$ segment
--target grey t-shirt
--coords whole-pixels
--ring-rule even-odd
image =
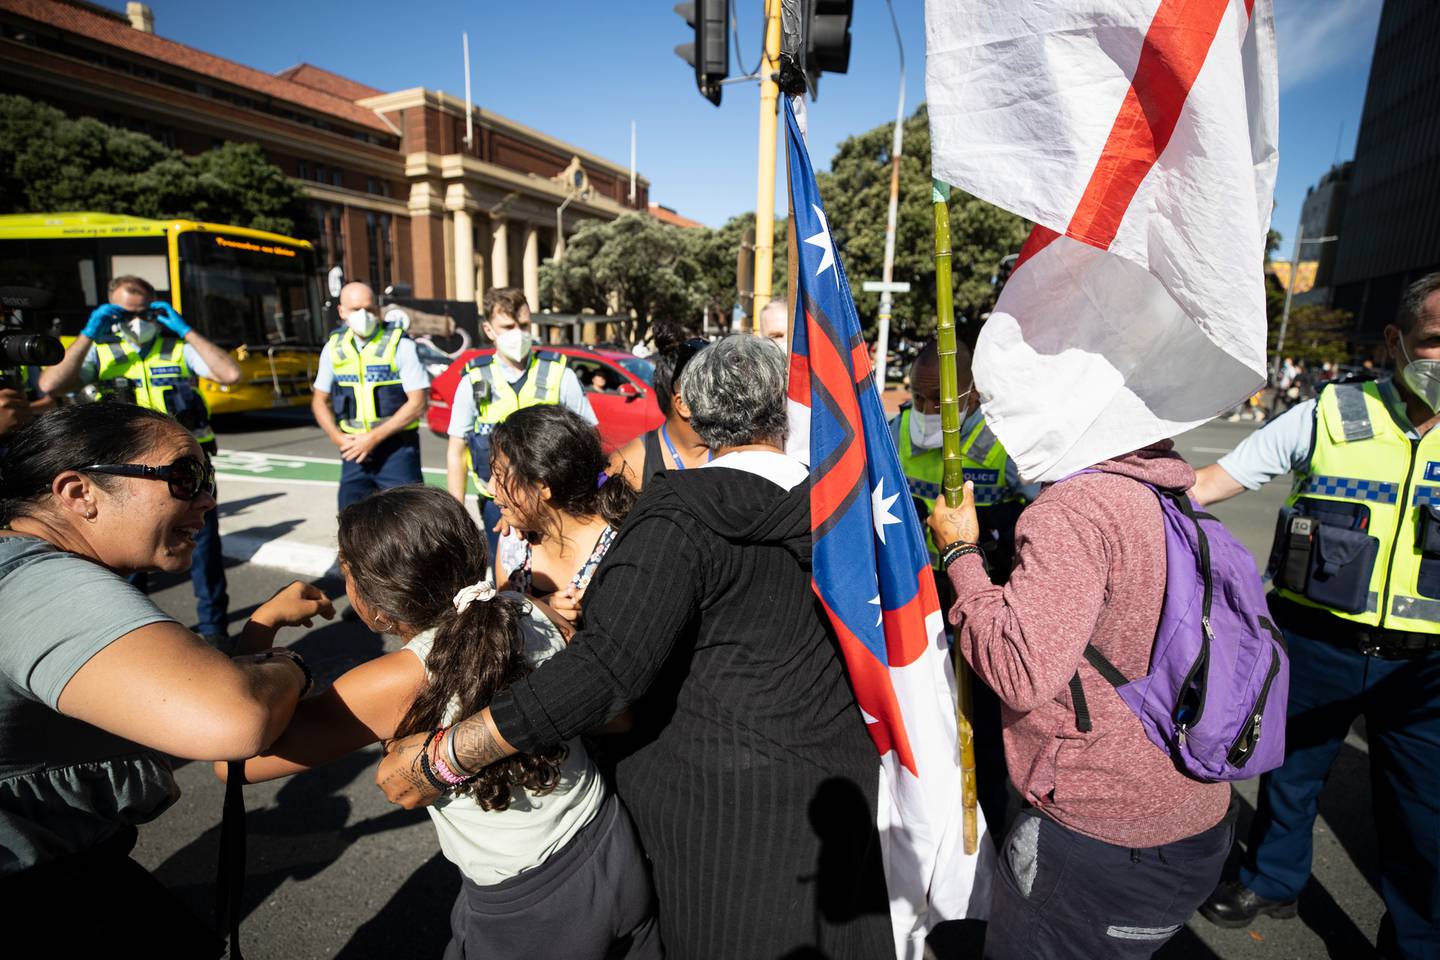
[[[0,728],[0,877],[95,845],[125,826],[148,822],[180,796],[167,761],[157,753],[56,711],[59,698],[67,683],[89,659],[113,641],[138,628],[154,622],[173,620],[125,579],[95,563],[28,536],[0,536]]]

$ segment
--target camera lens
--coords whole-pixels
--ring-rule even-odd
[[[14,333],[0,335],[0,365],[27,365],[46,366],[59,363],[64,355],[64,348],[59,340],[47,335],[31,333]]]

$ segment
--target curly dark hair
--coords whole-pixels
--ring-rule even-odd
[[[420,484],[385,489],[347,507],[339,516],[339,553],[363,601],[394,621],[436,632],[426,666],[431,680],[409,708],[396,730],[397,738],[441,726],[451,702],[458,702],[458,716],[470,716],[489,704],[499,692],[531,672],[523,650],[520,603],[502,596],[471,604],[459,614],[452,603],[455,593],[487,576],[486,539],[463,506],[446,492]],[[473,797],[484,810],[506,810],[518,785],[540,796],[556,789],[567,750],[562,744],[539,754],[518,754],[484,768],[476,778],[455,792]]]
[[[492,470],[495,454],[503,454],[509,462],[508,483],[532,490],[549,486],[551,507],[572,517],[601,516],[610,526],[618,528],[635,502],[637,494],[619,471],[600,482],[600,474],[609,466],[597,430],[576,413],[558,405],[538,405],[517,410],[495,427],[491,437]],[[554,534],[553,523],[539,516],[523,518],[528,529],[546,536]]]

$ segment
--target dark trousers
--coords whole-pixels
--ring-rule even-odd
[[[1157,847],[1137,849],[1116,846],[1075,833],[1029,807],[1018,816],[1001,849],[983,956],[997,960],[1098,960],[1102,958],[1148,958],[1182,927],[1216,884],[1233,841],[1233,819],[1227,815],[1218,825],[1190,838]]]
[[[1384,660],[1285,629],[1291,664],[1286,760],[1281,768],[1261,776],[1257,809],[1240,881],[1263,897],[1275,900],[1295,899],[1310,877],[1313,850],[1312,833],[1320,794],[1346,734],[1358,715],[1366,718],[1374,815],[1380,855],[1381,894],[1388,908],[1379,931],[1379,953],[1386,957],[1440,957],[1440,651],[1412,660]]]
[[[418,431],[406,430],[382,442],[363,462],[343,461],[338,496],[338,504],[340,511],[377,491],[403,485],[423,482],[420,464],[420,448]]]
[[[229,597],[218,520],[218,509],[212,509],[205,514],[203,527],[196,533],[190,573],[196,602],[196,632],[202,636],[227,635]],[[128,581],[143,592],[149,592],[149,575],[143,571],[131,575]],[[214,452],[212,446],[205,444],[207,455]]]
[[[451,912],[452,938],[445,951],[444,960],[478,960],[508,957],[551,957],[583,960],[659,960],[664,954],[655,913],[655,896],[647,864],[632,822],[620,801],[612,796],[574,838],[536,867],[499,884],[481,887],[465,877]]]

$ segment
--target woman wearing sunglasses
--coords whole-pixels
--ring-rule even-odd
[[[681,332],[672,328],[656,332],[657,351],[654,357],[653,385],[658,405],[666,421],[658,428],[633,439],[618,451],[616,457],[619,462],[613,469],[622,474],[636,491],[642,490],[653,474],[701,466],[714,456],[690,425],[690,409],[679,393],[680,377],[686,365],[701,350],[709,346],[709,341],[699,338],[679,339]]]
[[[205,513],[215,507],[213,472],[190,433],[165,414],[112,401],[68,407],[37,420],[15,435],[0,465],[0,835],[0,900],[13,915],[61,936],[60,919],[83,909],[86,927],[114,943],[142,944],[156,956],[215,956],[221,942],[129,856],[139,825],[160,815],[179,796],[166,755],[203,761],[254,756],[279,735],[311,680],[303,661],[283,649],[271,649],[277,629],[334,616],[330,602],[313,586],[294,582],[256,610],[241,636],[245,656],[230,660],[167,615],[124,579],[138,570],[180,573],[188,569]]]

